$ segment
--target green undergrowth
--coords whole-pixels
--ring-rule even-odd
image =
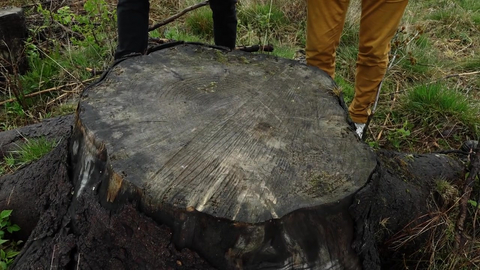
[[[8,74],[0,69],[0,77],[6,77],[5,83],[0,83],[0,101],[4,110],[0,116],[1,130],[6,130],[37,122],[43,119],[65,113],[71,113],[72,110],[57,109],[66,105],[68,99],[77,94],[99,73],[110,65],[113,59],[113,52],[115,47],[116,27],[116,16],[111,4],[101,0],[86,0],[80,11],[77,6],[56,6],[53,2],[49,5],[43,6],[39,3],[23,4],[27,6],[24,11],[26,16],[33,18],[28,26],[29,34],[26,44],[25,51],[29,66],[28,71],[24,74]]]
[[[0,270],[7,270],[12,263],[15,258],[20,252],[20,247],[23,241],[16,241],[12,239],[12,233],[20,230],[20,227],[10,221],[10,216],[13,210],[2,210],[0,213]]]

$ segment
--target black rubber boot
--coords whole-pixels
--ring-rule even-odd
[[[127,55],[136,53],[145,54],[148,44],[148,33],[149,11],[149,0],[118,0],[117,9],[117,18],[118,40],[117,48],[114,57],[115,59],[119,59]]]
[[[213,13],[214,29],[214,39],[215,45],[227,47],[234,50],[236,43],[237,22],[236,9],[236,0],[210,0],[209,2]]]

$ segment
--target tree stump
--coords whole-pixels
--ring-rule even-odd
[[[25,42],[28,36],[28,32],[22,8],[8,8],[6,9],[0,9],[0,65],[8,72],[14,74],[23,74],[26,72],[28,65],[25,53]]]
[[[228,53],[198,45],[181,45],[144,56],[126,60],[113,67],[101,82],[86,90],[79,104],[70,149],[76,200],[81,200],[84,193],[95,192],[104,207],[114,210],[128,201],[134,201],[143,212],[161,224],[166,224],[174,230],[173,240],[177,248],[192,248],[218,269],[360,269],[359,256],[352,250],[353,226],[348,210],[354,193],[364,186],[377,165],[375,154],[357,138],[347,119],[346,109],[342,106],[333,80],[324,72],[289,60],[240,52]]]
[[[86,89],[75,116],[53,119],[17,130],[0,133],[0,155],[6,155],[26,138],[42,136],[59,139],[60,143],[50,154],[10,175],[0,176],[0,208],[13,209],[12,221],[22,228],[18,238],[29,238],[10,269],[209,269],[400,269],[419,266],[404,259],[425,245],[424,239],[418,238],[407,244],[403,243],[412,227],[425,221],[430,210],[438,181],[454,182],[465,178],[461,161],[448,155],[398,153],[382,150],[373,153],[356,138],[346,119],[346,111],[333,83],[324,72],[284,59],[236,52],[227,53],[202,46],[183,45],[144,56],[128,59],[112,67],[99,82]]]

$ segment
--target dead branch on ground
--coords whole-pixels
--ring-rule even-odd
[[[91,78],[86,80],[85,80],[80,83],[74,82],[76,83],[71,83],[55,87],[50,88],[36,92],[28,94],[23,96],[23,98],[28,98],[36,96],[42,94],[57,91],[62,89],[66,87],[75,86],[73,85],[83,84],[94,80],[98,78]],[[0,102],[0,105],[3,105],[7,103],[13,102],[17,100],[17,98],[12,98]]]
[[[172,22],[182,16],[188,12],[189,12],[198,8],[205,6],[209,4],[209,1],[205,1],[186,8],[180,12],[150,27],[149,27],[148,31],[152,31],[171,22]]]

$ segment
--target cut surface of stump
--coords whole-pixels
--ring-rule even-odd
[[[142,210],[157,221],[171,225],[177,235],[176,245],[193,248],[218,268],[275,269],[290,266],[305,269],[358,269],[358,260],[351,248],[353,226],[347,211],[353,194],[365,185],[376,166],[376,157],[369,147],[358,139],[347,121],[347,114],[338,97],[339,91],[329,76],[317,69],[284,59],[235,51],[229,53],[203,46],[185,44],[159,51],[149,55],[128,59],[114,66],[103,80],[86,90],[79,104],[71,148],[76,199],[87,191],[97,192],[106,205],[115,205],[124,200],[136,200]]]

